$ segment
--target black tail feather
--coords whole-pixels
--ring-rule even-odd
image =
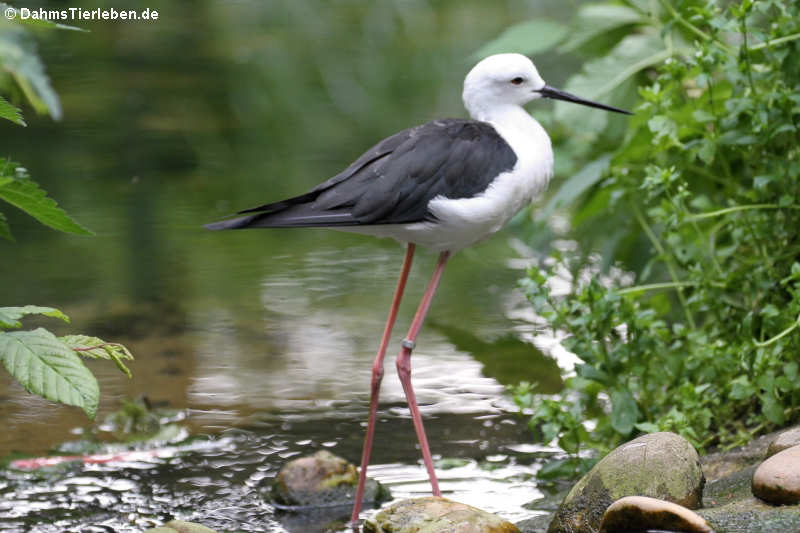
[[[207,229],[216,231],[217,230],[242,229],[250,226],[254,219],[258,218],[259,215],[251,215],[249,216],[225,220],[203,225]]]
[[[276,211],[254,214],[221,221],[205,225],[208,230],[221,230],[255,228],[281,228],[304,227],[335,227],[359,225],[359,223],[347,209],[337,209],[318,211],[307,205],[297,205]]]

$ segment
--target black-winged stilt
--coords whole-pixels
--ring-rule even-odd
[[[360,475],[352,516],[354,524],[359,515],[374,432],[380,384],[383,376],[383,361],[417,244],[440,252],[439,259],[396,360],[397,370],[405,393],[434,496],[441,494],[411,381],[410,355],[450,254],[493,235],[547,186],[553,171],[553,154],[549,137],[540,124],[521,106],[538,98],[553,98],[625,114],[624,110],[593,102],[547,86],[529,58],[519,54],[497,54],[483,59],[465,77],[462,100],[472,119],[440,119],[396,133],[375,145],[342,172],[300,196],[241,211],[244,216],[207,225],[212,230],[251,228],[323,227],[394,238],[408,245],[388,318],[372,369],[370,409],[362,456]]]

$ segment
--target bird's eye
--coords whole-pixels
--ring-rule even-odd
[[[520,85],[523,83],[524,79],[525,78],[520,77],[516,77],[511,80],[512,85],[513,84],[516,85]]]

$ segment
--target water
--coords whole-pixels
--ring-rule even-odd
[[[0,476],[1,499],[0,510],[5,532],[30,531],[31,517],[36,516],[38,532],[107,531],[134,532],[176,518],[194,520],[221,531],[323,532],[338,520],[347,520],[349,509],[298,515],[275,512],[268,502],[268,488],[280,464],[291,457],[324,448],[349,457],[359,454],[361,424],[332,414],[329,418],[312,419],[306,414],[296,417],[284,415],[284,419],[255,419],[241,428],[225,430],[215,436],[175,450],[175,454],[152,460],[88,466],[68,465],[47,473],[7,472]],[[511,442],[527,440],[524,429],[516,418],[502,415],[447,415],[428,420],[433,446],[464,459],[459,466],[439,471],[444,495],[495,512],[515,521],[536,514],[521,506],[539,495],[533,475],[538,460],[554,451],[526,446],[508,448]],[[384,413],[377,431],[379,442],[370,474],[390,487],[396,499],[430,494],[423,466],[408,461],[415,454],[410,420]],[[341,522],[337,530],[346,530]]]
[[[238,209],[301,192],[342,168],[367,147],[392,132],[440,116],[463,116],[459,89],[474,50],[517,19],[570,12],[570,2],[442,2],[435,9],[423,2],[208,2],[162,4],[157,24],[87,23],[91,33],[53,32],[37,34],[40,50],[64,106],[65,119],[57,124],[24,108],[28,128],[1,125],[2,153],[23,164],[55,199],[97,235],[90,238],[58,234],[1,205],[18,242],[0,242],[0,305],[40,304],[59,307],[73,318],[70,325],[32,319],[25,327],[45,326],[60,334],[80,332],[127,344],[136,357],[129,380],[109,364],[89,362],[102,387],[99,421],[126,399],[145,394],[153,404],[178,410],[190,439],[149,459],[129,464],[66,465],[44,472],[0,471],[0,523],[3,531],[138,531],[174,517],[196,520],[223,531],[312,531],[312,526],[275,513],[263,495],[278,469],[288,458],[324,447],[355,462],[359,457],[368,400],[369,371],[403,255],[399,244],[359,236],[312,230],[210,233],[200,226]],[[413,378],[435,456],[467,459],[461,467],[440,471],[445,494],[515,520],[536,514],[521,505],[541,495],[533,477],[541,460],[557,451],[536,447],[504,388],[521,380],[538,381],[547,393],[560,387],[557,366],[522,339],[529,326],[514,286],[522,271],[509,268],[511,231],[455,256],[448,267],[413,358]],[[436,259],[423,251],[416,258],[387,363],[371,474],[388,484],[397,498],[429,493],[392,359]],[[38,456],[78,437],[91,422],[77,409],[54,405],[28,394],[0,371],[0,458],[15,453]],[[550,83],[557,86],[572,68],[569,57],[535,58]]]

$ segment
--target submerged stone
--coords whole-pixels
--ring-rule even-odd
[[[323,507],[352,504],[358,483],[358,473],[356,467],[344,459],[325,450],[321,450],[312,455],[299,458],[288,462],[280,471],[272,487],[272,498],[277,505],[285,509],[315,507]],[[364,502],[379,502],[390,498],[388,490],[375,480],[367,479],[364,497]]]
[[[179,520],[173,520],[162,526],[146,530],[142,533],[216,533],[216,531],[196,523]]]
[[[400,501],[382,510],[364,524],[364,533],[520,533],[516,526],[498,516],[468,505],[437,497],[424,497]]]
[[[710,525],[698,514],[680,505],[660,499],[638,496],[631,496],[622,498],[613,503],[605,512],[601,524],[600,533],[613,533],[623,531],[665,530],[672,532],[699,533],[713,533]]]
[[[597,463],[570,491],[558,509],[548,529],[549,533],[595,532],[599,528],[604,512],[614,501],[627,496],[646,496],[672,502],[691,509],[699,507],[702,499],[702,492],[705,481],[696,450],[687,440],[674,433],[660,432],[642,436],[618,447]]]
[[[800,503],[800,444],[779,452],[765,460],[756,470],[752,478],[752,491],[754,495],[769,503],[778,504],[795,504]]]

